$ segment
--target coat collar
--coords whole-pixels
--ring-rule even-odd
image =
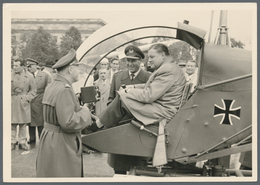
[[[60,81],[65,83],[65,84],[70,86],[71,88],[71,84],[66,78],[59,74],[57,74],[57,76],[55,80],[56,81]]]

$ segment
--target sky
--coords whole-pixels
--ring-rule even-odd
[[[107,23],[111,23],[126,24],[130,21],[134,21],[141,22],[154,20],[161,21],[183,22],[183,20],[189,20],[189,24],[207,31],[206,40],[208,39],[212,13],[213,12],[211,40],[215,38],[217,30],[219,26],[219,20],[220,10],[228,10],[227,17],[227,24],[229,36],[244,43],[252,40],[252,36],[256,33],[256,3],[185,3],[163,3],[153,4],[155,3],[127,4],[123,3],[119,4],[104,4],[100,3],[92,4],[87,3],[81,4],[65,4],[52,4],[48,3],[42,4],[24,4],[4,4],[4,11],[8,12],[11,18],[76,18],[74,19],[83,18],[99,18],[103,20]]]

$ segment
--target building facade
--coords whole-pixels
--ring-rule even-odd
[[[11,27],[12,43],[19,43],[21,40],[20,36],[24,33],[32,33],[37,30],[40,26],[46,31],[52,35],[57,42],[58,46],[60,44],[62,36],[66,34],[64,33],[72,26],[73,26],[79,30],[81,34],[82,41],[83,41],[87,38],[94,32],[105,25],[106,25],[106,21],[105,23],[102,19],[12,19],[11,22]],[[15,53],[19,52],[20,51],[15,51]]]

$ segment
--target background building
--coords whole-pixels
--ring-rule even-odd
[[[81,38],[83,42],[86,38],[87,38],[94,32],[105,25],[106,25],[106,21],[105,23],[102,19],[12,19],[11,22],[11,26],[12,44],[19,44],[21,41],[21,36],[25,33],[32,33],[36,31],[39,27],[43,27],[43,29],[52,35],[54,39],[57,43],[58,46],[61,42],[61,38],[70,27],[73,26],[79,30],[81,34]],[[15,56],[19,53],[18,49],[20,48],[16,47]],[[14,53],[11,54],[14,55]]]

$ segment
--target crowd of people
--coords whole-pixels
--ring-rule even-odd
[[[83,176],[82,149],[81,134],[87,134],[91,132],[95,132],[103,128],[104,126],[108,128],[117,125],[124,119],[134,118],[147,125],[152,123],[160,118],[171,119],[176,113],[181,100],[183,90],[186,83],[193,83],[192,92],[197,82],[197,68],[196,61],[188,61],[186,67],[186,73],[184,73],[170,55],[167,46],[160,44],[153,44],[148,51],[148,65],[154,72],[148,72],[144,66],[143,60],[145,57],[144,53],[136,46],[132,45],[127,46],[124,51],[127,65],[127,69],[120,69],[120,61],[117,57],[109,60],[105,57],[100,63],[98,69],[89,76],[87,69],[87,64],[80,62],[76,59],[76,52],[72,49],[63,57],[57,61],[54,65],[47,63],[43,70],[39,65],[39,61],[28,58],[25,62],[18,60],[14,61],[11,80],[12,88],[12,136],[11,147],[13,151],[17,142],[21,150],[28,150],[28,144],[33,144],[36,140],[36,128],[37,128],[40,140],[39,144],[36,167],[36,173],[37,177],[78,177]],[[84,86],[96,86],[101,95],[95,105],[95,115],[93,115],[86,104],[80,104],[80,88]],[[109,165],[114,168],[116,173],[125,173],[129,167],[120,165],[120,160],[126,160],[126,158],[119,155],[111,154],[108,158]],[[26,139],[26,126],[29,126],[29,140]],[[139,159],[132,156],[128,156],[130,161],[134,162]],[[85,85],[86,77],[90,77]]]

